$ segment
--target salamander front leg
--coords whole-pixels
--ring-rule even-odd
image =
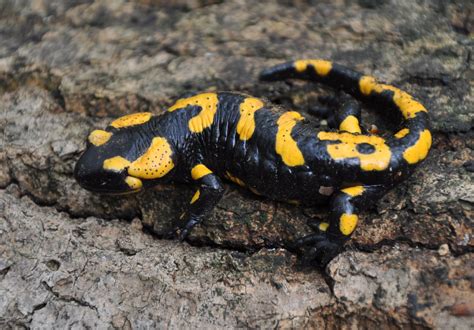
[[[384,186],[366,186],[360,185],[343,189],[332,198],[329,222],[321,222],[317,228],[315,233],[298,239],[295,243],[290,246],[300,252],[305,260],[314,261],[324,266],[341,251],[344,244],[350,237],[356,228],[358,221],[358,210],[366,207],[380,198],[388,189]]]
[[[175,227],[171,233],[171,236],[177,237],[181,240],[186,239],[193,227],[201,222],[205,217],[209,215],[212,210],[222,197],[224,192],[224,188],[219,177],[217,176],[203,164],[198,164],[192,168],[191,173],[192,179],[199,184],[199,187],[192,198],[188,209],[184,217],[178,221]]]

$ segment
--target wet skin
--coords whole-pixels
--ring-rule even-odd
[[[400,118],[400,126],[395,134],[387,138],[368,133],[360,125],[360,107],[354,100],[345,100],[335,112],[335,129],[321,132],[313,118],[306,118],[294,111],[287,111],[267,102],[244,94],[228,92],[205,93],[179,100],[163,114],[156,116],[149,113],[131,114],[115,120],[104,130],[95,130],[88,136],[88,147],[75,166],[75,178],[84,189],[102,193],[122,193],[135,192],[151,186],[173,182],[194,184],[198,188],[189,205],[187,215],[169,232],[182,239],[211,212],[223,195],[222,179],[226,179],[249,189],[255,193],[276,200],[313,204],[330,203],[330,213],[327,220],[320,222],[315,226],[315,233],[297,240],[291,246],[303,252],[312,260],[324,264],[337,254],[356,228],[359,212],[374,203],[391,188],[408,177],[417,165],[427,157],[431,144],[427,110],[407,93],[389,85],[378,83],[373,78],[325,60],[299,60],[275,66],[263,71],[260,78],[265,81],[300,79],[321,83],[343,91],[378,110],[382,115]]]

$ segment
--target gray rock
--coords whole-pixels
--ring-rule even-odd
[[[379,327],[466,329],[474,327],[473,258],[473,175],[469,165],[473,158],[472,23],[471,1],[370,1],[346,2],[278,1],[272,2],[195,0],[159,1],[65,1],[23,0],[0,2],[0,326],[41,328],[250,327],[370,328]],[[303,112],[316,104],[318,96],[332,93],[312,85],[296,83],[260,84],[257,79],[258,70],[279,62],[302,57],[330,58],[408,90],[426,105],[432,117],[435,144],[429,157],[413,176],[382,199],[376,209],[366,211],[350,245],[324,271],[303,265],[285,249],[288,242],[311,231],[305,222],[312,217],[326,218],[328,209],[308,209],[267,201],[231,185],[213,215],[194,230],[187,244],[159,239],[158,234],[181,214],[193,193],[189,187],[166,186],[133,196],[117,198],[94,195],[80,188],[72,179],[72,170],[89,131],[106,125],[112,117],[139,111],[161,112],[184,93],[206,90],[236,90],[259,96]],[[385,128],[384,121],[364,112],[364,122]]]

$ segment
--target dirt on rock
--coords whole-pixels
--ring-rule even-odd
[[[305,1],[251,1],[179,0],[173,1],[7,0],[0,3],[0,328],[212,328],[235,327],[266,328],[415,328],[472,329],[474,325],[473,208],[474,204],[473,19],[474,7],[470,1]],[[161,239],[158,234],[182,213],[193,193],[190,187],[166,186],[132,196],[116,198],[92,194],[80,188],[72,177],[73,166],[84,148],[84,139],[93,128],[102,128],[114,117],[140,111],[162,112],[184,93],[211,90],[238,90],[304,112],[315,106],[319,96],[333,93],[315,85],[292,82],[265,84],[257,81],[259,70],[274,64],[296,58],[326,58],[380,78],[410,92],[429,109],[435,141],[429,157],[409,180],[391,191],[372,209],[363,213],[352,242],[324,269],[304,265],[288,250],[286,243],[311,231],[306,222],[313,217],[326,218],[327,208],[308,209],[270,201],[229,184],[214,214],[192,232],[188,243]],[[364,125],[376,124],[384,130],[383,120],[364,111]]]

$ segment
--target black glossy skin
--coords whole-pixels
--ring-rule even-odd
[[[335,113],[336,129],[334,134],[343,134],[329,140],[319,133],[314,118],[298,118],[289,132],[304,160],[297,165],[285,163],[283,156],[276,151],[276,138],[281,116],[285,116],[285,110],[263,101],[263,107],[254,112],[255,129],[244,141],[238,131],[238,123],[242,116],[239,108],[250,96],[237,93],[225,92],[198,95],[191,99],[192,105],[185,105],[187,101],[180,100],[170,111],[158,116],[152,116],[145,122],[116,128],[111,126],[106,129],[110,137],[105,143],[98,145],[90,144],[76,165],[75,176],[83,188],[102,193],[125,193],[140,190],[124,182],[127,176],[138,178],[144,188],[161,183],[173,182],[192,183],[198,186],[199,196],[193,199],[186,218],[178,222],[171,232],[184,239],[193,227],[209,214],[223,195],[222,179],[226,178],[245,186],[254,192],[280,201],[297,201],[307,204],[330,203],[331,210],[328,221],[315,227],[315,233],[296,241],[294,246],[324,265],[336,254],[355,229],[358,213],[380,198],[389,189],[409,176],[417,164],[425,158],[431,144],[426,110],[412,112],[420,104],[410,99],[396,104],[394,95],[402,91],[394,91],[392,86],[368,84],[372,91],[363,93],[361,82],[365,76],[341,66],[324,61],[312,60],[302,67],[301,61],[286,63],[263,71],[260,79],[270,81],[291,78],[303,79],[323,83],[346,92],[360,100],[370,103],[383,113],[389,113],[403,119],[401,128],[408,128],[408,134],[376,140],[388,146],[381,152],[371,139],[368,144],[360,140],[373,135],[359,131],[357,124],[345,125],[341,123],[350,116],[360,121],[360,109],[357,102],[347,100]],[[104,169],[104,160],[120,156],[132,163],[152,148],[152,140],[157,137],[163,138],[169,146],[169,152],[155,151],[153,155],[169,160],[173,165],[171,170],[159,178],[146,179],[144,173],[132,175],[130,164],[113,170]],[[192,131],[190,121],[201,113],[207,105],[209,97],[217,96],[217,107],[209,125],[199,132]],[[340,144],[342,150],[343,157],[335,157],[328,149]],[[354,148],[361,154],[370,156],[366,161],[366,167],[362,168],[361,158],[353,156]],[[339,136],[345,136],[352,149],[341,143]],[[328,64],[331,69],[321,72],[316,69],[327,68]],[[296,152],[289,152],[286,156],[293,157]],[[388,157],[378,156],[388,151]],[[407,116],[406,109],[413,113]],[[405,110],[405,119],[401,115]],[[285,148],[291,146],[285,142]],[[352,131],[348,133],[341,129]]]

